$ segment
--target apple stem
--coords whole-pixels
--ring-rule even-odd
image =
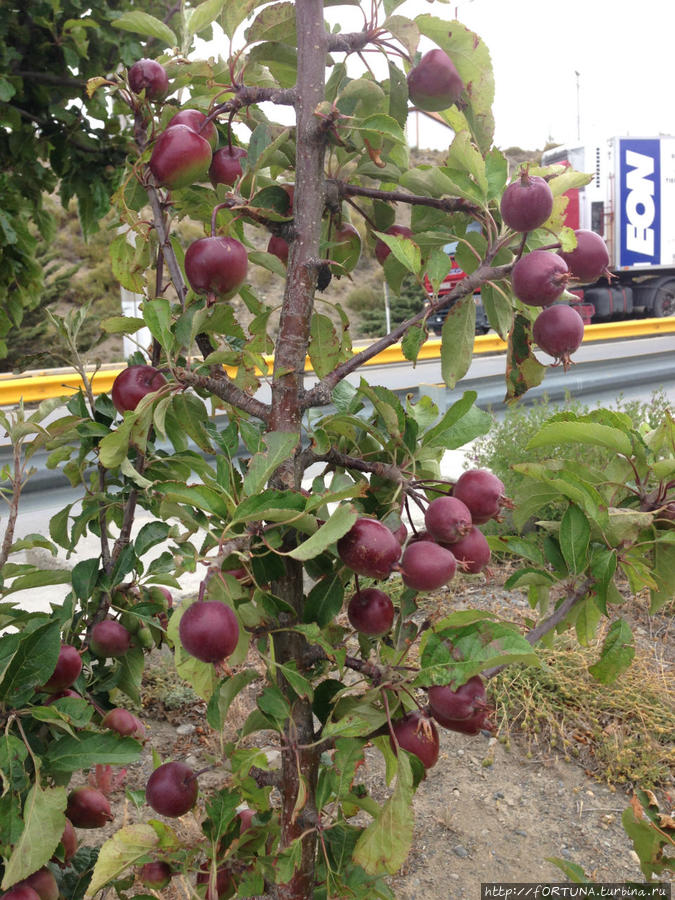
[[[222,209],[230,207],[230,201],[225,201],[214,206],[211,217],[211,237],[216,237],[216,221],[218,212]]]

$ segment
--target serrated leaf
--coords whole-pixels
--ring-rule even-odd
[[[143,747],[137,741],[129,737],[120,738],[116,733],[81,733],[75,737],[67,735],[58,739],[50,745],[45,757],[45,763],[52,772],[66,773],[88,768],[96,764],[125,765],[135,762],[140,756]]]
[[[67,790],[63,787],[53,787],[44,789],[36,782],[28,792],[23,809],[23,830],[6,863],[2,884],[2,889],[7,889],[16,882],[28,876],[48,862],[58,845],[65,826],[65,811],[67,800]]]
[[[150,14],[140,11],[128,11],[112,21],[113,26],[130,32],[157,39],[171,47],[177,46],[177,39],[172,29],[160,20]]]
[[[28,634],[22,634],[17,647],[13,652],[0,681],[0,698],[13,707],[20,707],[29,699],[36,689],[47,681],[55,669],[61,645],[60,626],[59,621],[48,621]]]
[[[264,488],[268,480],[281,464],[291,457],[296,449],[299,437],[297,433],[281,432],[268,432],[262,438],[266,451],[256,453],[250,461],[243,485],[244,492],[246,496],[254,495]]]
[[[311,317],[310,328],[310,339],[308,352],[314,371],[320,379],[333,370],[340,360],[341,356],[341,349],[339,337],[332,321],[329,317],[315,312]]]
[[[445,384],[452,389],[468,370],[472,360],[475,335],[475,323],[476,311],[473,298],[471,295],[452,305],[443,324],[441,338],[441,372]]]
[[[365,829],[357,841],[353,854],[353,860],[369,874],[373,875],[385,873],[393,874],[398,871],[405,861],[412,843],[414,820],[412,805],[413,790],[411,763],[404,752],[399,752],[397,778],[393,793],[384,805],[378,818]]]
[[[160,838],[153,826],[149,824],[138,823],[122,827],[110,838],[102,844],[87,891],[86,896],[92,897],[107,884],[119,877],[127,870],[148,854],[159,849],[160,845]],[[166,848],[167,844],[163,843],[162,848]]]
[[[146,300],[143,304],[143,317],[146,324],[152,335],[165,350],[171,348],[174,342],[171,330],[171,311],[169,301],[165,298],[159,297],[151,300]]]
[[[389,248],[394,258],[406,269],[415,275],[419,275],[421,268],[421,252],[419,246],[409,238],[398,235],[387,234],[384,232],[374,232]]]
[[[528,443],[526,449],[534,449],[547,446],[558,445],[574,445],[585,444],[593,446],[601,446],[625,455],[632,455],[632,443],[628,435],[616,428],[597,423],[558,420],[544,425]]]
[[[249,684],[260,677],[259,673],[252,669],[246,669],[220,681],[213,692],[209,701],[206,714],[209,725],[216,731],[222,731],[230,705],[238,694]]]
[[[229,0],[206,0],[192,10],[187,21],[187,30],[190,35],[197,34],[217,19],[228,1]]]
[[[604,640],[600,658],[597,662],[589,667],[589,671],[595,679],[604,684],[611,684],[617,679],[619,675],[629,667],[635,654],[635,650],[632,632],[627,622],[621,618],[612,623]]]
[[[145,322],[142,318],[121,316],[112,316],[101,321],[100,326],[106,333],[113,334],[133,334],[145,326]]]
[[[314,558],[329,548],[350,529],[358,517],[358,511],[350,504],[342,504],[313,535],[289,553],[292,558],[302,561]]]
[[[562,553],[570,572],[578,574],[585,570],[587,559],[587,554],[590,538],[590,525],[584,513],[575,504],[570,504],[565,512],[561,521],[560,531],[558,536]]]

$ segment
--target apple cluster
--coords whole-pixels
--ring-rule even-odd
[[[436,590],[449,582],[458,569],[469,574],[477,574],[484,570],[490,559],[490,547],[479,526],[499,516],[503,508],[510,505],[501,480],[485,469],[469,469],[459,477],[449,493],[444,493],[429,502],[425,510],[423,531],[415,531],[409,538],[404,524],[395,533],[377,519],[361,517],[337,543],[337,551],[342,562],[357,575],[383,581],[396,571],[406,587],[417,592]],[[434,721],[446,728],[468,734],[476,734],[482,729],[491,727],[483,682],[477,675],[455,691],[446,685],[429,688],[429,706],[426,710],[410,712],[394,722],[393,731],[400,746],[416,754],[427,768],[436,762],[438,755],[438,737]],[[394,603],[386,592],[376,587],[359,588],[357,576],[357,589],[349,601],[347,609],[348,620],[356,632],[371,637],[382,637],[390,631],[395,617]]]
[[[544,249],[536,249],[520,257],[512,268],[511,281],[514,294],[523,304],[541,310],[534,323],[533,338],[538,346],[566,369],[571,362],[570,356],[583,342],[584,322],[576,310],[564,304],[556,304],[570,282],[592,283],[608,272],[609,254],[603,238],[594,232],[579,228],[575,232],[576,246],[573,250],[559,253]],[[530,175],[526,169],[504,191],[500,205],[500,210],[504,224],[513,231],[525,234],[544,225],[553,212],[554,198],[550,187],[544,178]]]

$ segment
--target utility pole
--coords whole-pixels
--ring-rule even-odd
[[[581,137],[580,130],[580,72],[575,70],[576,82],[577,106],[577,139],[579,142]]]

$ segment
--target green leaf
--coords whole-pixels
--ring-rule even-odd
[[[99,457],[103,466],[109,469],[116,469],[126,457],[128,452],[129,446],[131,427],[131,418],[126,418],[117,428],[101,440],[99,447]]]
[[[36,570],[34,571],[14,578],[11,585],[3,589],[3,596],[7,596],[13,593],[34,588],[62,584],[69,584],[71,580],[71,573],[67,570]]]
[[[151,549],[167,539],[170,531],[170,524],[156,520],[144,524],[139,531],[134,543],[135,554],[139,558]]]
[[[316,622],[321,628],[331,623],[343,607],[345,593],[343,584],[338,572],[332,572],[318,581],[312,588],[307,596],[303,612],[303,622],[307,623]]]
[[[77,598],[83,601],[87,600],[91,597],[98,580],[100,564],[98,557],[79,561],[73,568],[72,573],[72,581],[73,589]]]
[[[145,326],[145,322],[143,318],[139,318],[120,316],[112,316],[101,321],[100,326],[107,334],[133,334]]]
[[[327,316],[315,313],[311,316],[310,331],[310,338],[308,353],[314,370],[319,378],[323,377],[335,368],[341,357],[341,347],[339,338],[332,320]]]
[[[268,432],[262,439],[266,448],[265,452],[256,453],[251,459],[243,485],[245,495],[250,496],[256,494],[265,487],[266,483],[279,466],[293,455],[298,443],[299,435],[294,432]]]
[[[353,854],[353,860],[371,875],[386,873],[394,875],[405,862],[412,843],[414,820],[414,815],[412,806],[413,792],[412,771],[410,762],[405,752],[399,750],[397,779],[393,793],[385,803],[378,818],[365,829],[357,841]]]
[[[580,865],[567,860],[555,857],[547,857],[546,860],[552,863],[560,869],[565,874],[568,879],[574,883],[583,884],[590,883],[583,869]]]
[[[506,379],[507,390],[505,399],[509,402],[516,400],[529,389],[541,383],[547,368],[538,361],[532,352],[531,347],[532,340],[531,331],[532,326],[530,319],[518,312],[514,317],[512,328],[508,336]]]
[[[472,360],[475,335],[475,324],[476,310],[473,296],[469,295],[451,307],[442,327],[441,360],[441,372],[445,384],[452,389],[468,370]]]
[[[401,349],[404,357],[415,364],[421,348],[427,340],[427,333],[423,326],[419,325],[415,325],[408,329],[401,342]]]
[[[467,390],[445,413],[439,422],[424,434],[422,441],[423,446],[433,448],[457,449],[476,438],[488,432],[492,424],[492,417],[485,411],[474,405],[477,398],[476,392]]]
[[[452,268],[452,261],[448,254],[436,247],[431,253],[427,262],[426,270],[426,274],[432,286],[434,293],[437,293],[441,284]]]
[[[619,675],[629,667],[635,654],[635,650],[632,633],[629,624],[623,619],[618,619],[611,624],[604,641],[600,658],[597,662],[589,667],[589,671],[595,679],[604,684],[611,684],[617,679]]]
[[[409,238],[394,234],[387,234],[384,232],[374,232],[389,248],[394,258],[411,273],[418,275],[421,270],[421,252],[419,246]]]
[[[205,0],[192,11],[187,21],[187,30],[190,35],[198,34],[200,32],[215,20],[220,15],[228,0]]]
[[[358,517],[358,512],[352,504],[344,504],[339,506],[326,522],[309,538],[289,553],[292,558],[303,561],[314,558],[329,548],[350,529]]]
[[[149,824],[138,823],[122,827],[110,838],[102,844],[87,891],[88,896],[93,896],[107,884],[121,876],[145,856],[160,848],[160,837],[154,827]],[[166,838],[161,843],[161,848],[166,850]]]
[[[269,40],[273,40],[296,44],[296,29],[295,4],[291,2],[279,2],[266,7],[257,15],[254,21],[244,34],[248,43]]]
[[[556,445],[570,445],[587,444],[593,446],[601,446],[625,455],[632,455],[632,444],[628,435],[616,428],[596,423],[559,420],[545,424],[529,442],[526,449],[533,449],[541,447]]]
[[[177,46],[177,38],[173,31],[160,20],[147,13],[139,11],[129,11],[112,21],[112,26],[148,37],[156,38],[171,47]]]
[[[507,340],[513,326],[514,310],[510,290],[510,284],[505,282],[487,282],[481,286],[481,300],[490,324],[503,340]]]
[[[587,556],[590,537],[590,525],[585,515],[577,505],[570,504],[563,516],[560,527],[559,540],[562,553],[570,572],[578,574],[584,571],[587,563]]]
[[[238,694],[248,685],[260,677],[258,671],[251,669],[246,669],[221,680],[216,687],[209,701],[206,714],[209,725],[216,731],[222,731],[230,705]]]
[[[67,789],[63,787],[42,788],[39,783],[35,783],[29,791],[24,804],[23,813],[24,828],[6,863],[1,887],[6,890],[17,881],[27,877],[48,862],[58,845],[65,826],[65,811],[67,800]]]
[[[170,304],[167,298],[160,297],[150,300],[146,300],[143,304],[143,317],[152,335],[166,351],[173,346],[174,340],[171,330],[171,324],[172,318]]]
[[[182,484],[178,482],[164,482],[155,484],[156,489],[163,493],[164,499],[178,503],[183,503],[190,507],[206,512],[219,517],[224,520],[230,520],[230,510],[227,504],[225,496],[219,493],[214,489],[201,484]]]
[[[125,765],[137,761],[143,748],[136,740],[128,737],[120,738],[117,734],[107,733],[98,734],[92,733],[81,733],[74,737],[67,735],[58,739],[50,745],[44,760],[51,772],[66,773],[88,768],[96,764]]]
[[[59,621],[48,621],[30,633],[22,635],[18,646],[5,670],[0,683],[0,698],[12,706],[19,707],[27,701],[38,687],[45,683],[54,671],[58,658],[61,644],[60,625]]]

